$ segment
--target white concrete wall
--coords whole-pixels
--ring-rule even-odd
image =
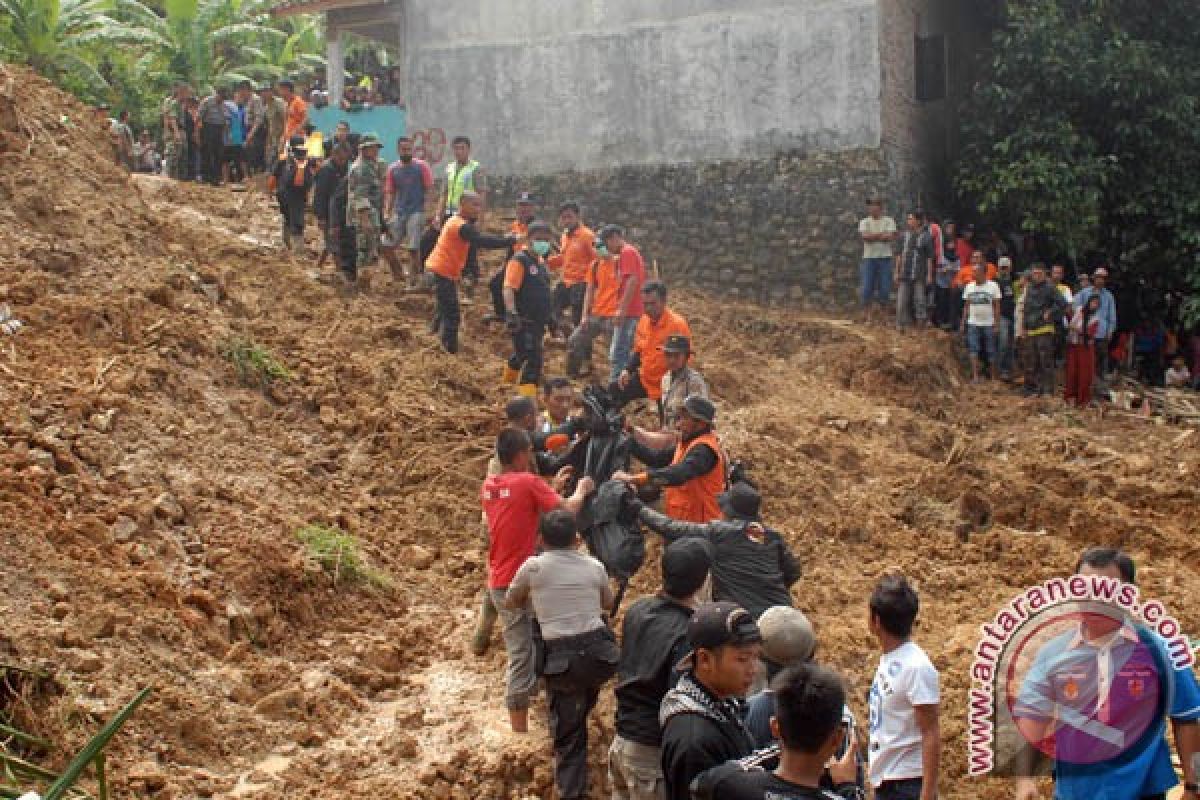
[[[881,128],[878,0],[469,0],[402,0],[410,130],[451,137],[461,133],[473,138],[476,154],[495,174],[547,174],[564,170],[761,157],[792,147],[836,150],[880,146]]]

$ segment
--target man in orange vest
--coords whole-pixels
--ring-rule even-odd
[[[458,296],[458,287],[472,247],[488,249],[507,249],[517,241],[513,236],[498,237],[485,234],[476,227],[483,209],[483,200],[477,192],[467,191],[461,195],[459,211],[443,224],[436,245],[426,261],[427,270],[434,276],[437,320],[444,349],[451,354],[458,352],[458,329],[461,320]]]
[[[687,320],[666,306],[667,287],[659,281],[650,281],[642,289],[642,303],[644,311],[637,324],[632,354],[627,365],[620,373],[615,384],[608,389],[617,403],[622,406],[636,399],[649,398],[659,405],[662,397],[662,378],[668,371],[664,346],[671,336],[682,336],[694,342]]]
[[[663,432],[650,433],[635,429],[630,453],[650,469],[637,474],[620,471],[613,474],[613,479],[627,482],[639,487],[651,485],[663,488],[665,513],[673,519],[698,523],[704,523],[723,518],[718,496],[726,490],[726,461],[713,427],[715,419],[715,405],[705,397],[694,395],[685,400],[676,424],[677,440],[672,446],[669,441],[676,435]]]
[[[492,302],[492,312],[484,316],[484,322],[506,322],[506,315],[503,291],[503,286],[507,270],[507,265],[517,253],[525,250],[529,224],[536,218],[537,204],[530,192],[522,192],[517,198],[515,219],[510,227],[510,234],[516,238],[517,242],[511,246],[502,267],[489,279],[489,291]]]
[[[555,288],[555,312],[557,327],[568,335],[579,326],[582,319],[587,283],[588,269],[597,258],[596,237],[593,231],[582,223],[580,208],[576,202],[568,202],[559,207],[559,223],[562,229],[560,252],[547,261],[551,268],[560,272],[562,280]]]

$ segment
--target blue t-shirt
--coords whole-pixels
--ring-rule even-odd
[[[226,128],[226,144],[237,146],[245,145],[245,120],[243,107],[231,101],[225,101],[225,113],[228,124]]]
[[[1112,649],[1111,672],[1104,698],[1100,697],[1096,649],[1080,642],[1079,633],[1069,632],[1042,646],[1022,685],[1013,712],[1018,717],[1047,720],[1054,713],[1062,720],[1065,708],[1080,715],[1075,724],[1062,724],[1056,733],[1055,800],[1134,800],[1164,792],[1178,784],[1165,736],[1165,716],[1177,721],[1200,720],[1200,691],[1193,668],[1173,669],[1162,639],[1139,626],[1136,637],[1118,642]],[[1130,748],[1092,764],[1063,760],[1068,753],[1095,753],[1120,742],[1112,736],[1123,731],[1137,734]]]
[[[424,209],[427,177],[431,177],[428,166],[418,159],[414,159],[406,165],[401,160],[394,163],[388,168],[387,181],[395,197],[393,214],[399,217],[420,212]]]

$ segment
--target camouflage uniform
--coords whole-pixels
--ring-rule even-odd
[[[382,217],[383,194],[386,166],[382,160],[369,161],[360,156],[350,168],[347,174],[347,191],[348,195],[346,225],[355,227],[357,236],[357,263],[361,266],[369,266],[377,260],[380,241],[380,221]]]
[[[173,179],[180,180],[186,178],[186,159],[188,150],[181,138],[176,138],[166,126],[165,121],[168,117],[174,119],[181,128],[180,117],[183,112],[180,102],[173,96],[168,96],[164,101],[161,108],[161,116],[164,121],[164,162],[167,175]]]

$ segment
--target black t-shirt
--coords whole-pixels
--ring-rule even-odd
[[[849,783],[838,791],[833,791],[795,784],[784,780],[774,773],[759,769],[749,770],[729,770],[727,775],[714,781],[709,796],[712,800],[851,800],[860,796],[856,787]]]

